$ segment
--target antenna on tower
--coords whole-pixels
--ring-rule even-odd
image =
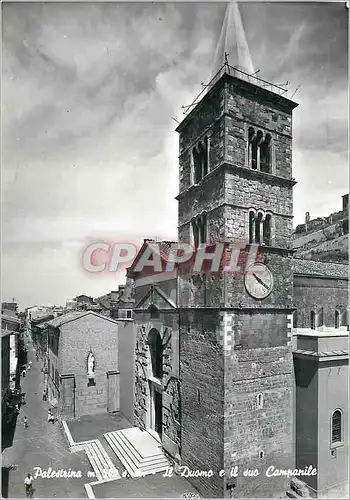
[[[292,99],[301,86],[301,85],[300,83],[290,98],[291,99]]]

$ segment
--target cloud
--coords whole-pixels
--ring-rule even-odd
[[[3,290],[11,296],[21,293],[21,300],[27,305],[33,302],[60,301],[77,293],[96,295],[109,292],[112,283],[82,278],[76,263],[76,251],[90,238],[99,237],[120,238],[157,236],[172,239],[177,233],[178,143],[175,120],[184,118],[182,107],[191,103],[209,77],[216,41],[220,31],[225,5],[214,3],[22,3],[3,4],[3,209],[4,267]],[[295,191],[295,223],[302,222],[305,210],[317,215],[337,210],[346,184],[347,78],[347,27],[340,4],[266,3],[241,3],[242,17],[255,66],[261,70],[260,76],[278,83],[289,80],[290,96],[297,85],[302,84],[295,97],[301,103],[294,113],[294,176],[300,181]],[[34,276],[41,285],[33,292]]]

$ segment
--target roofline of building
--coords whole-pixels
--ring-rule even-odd
[[[48,326],[51,326],[55,328],[60,328],[62,325],[70,323],[70,322],[78,320],[87,315],[91,314],[100,318],[111,322],[117,324],[117,321],[109,317],[99,314],[94,311],[88,311],[90,310],[86,311],[81,311],[81,314],[80,314],[73,318],[67,319],[65,322],[64,320],[58,325],[57,326],[50,324],[51,322],[56,320],[57,318],[54,319],[48,322],[47,323]],[[64,318],[64,314],[63,316],[60,316],[60,318]]]
[[[196,101],[201,94],[197,96],[193,103],[187,107],[192,107],[191,111],[186,116],[174,131],[181,133],[191,120],[201,104],[208,99],[210,99],[211,95],[215,93],[218,88],[226,82],[237,83],[251,91],[253,95],[261,94],[266,100],[292,110],[298,106],[299,104],[281,95],[271,91],[258,85],[228,73],[225,64],[225,68],[222,75],[213,83],[212,83],[217,77],[216,75],[208,85],[208,87],[213,84],[206,94],[197,102]],[[246,75],[254,80],[259,81],[264,81],[251,75]],[[273,87],[279,88],[270,82],[265,82]],[[242,71],[232,67],[236,72],[243,73]],[[222,68],[218,73],[224,69]]]

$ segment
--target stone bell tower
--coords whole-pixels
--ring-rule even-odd
[[[263,497],[278,496],[288,489],[288,478],[266,475],[268,468],[286,469],[295,467],[294,438],[294,383],[293,364],[287,317],[291,313],[293,288],[292,253],[292,190],[295,182],[292,176],[292,111],[298,105],[285,97],[285,90],[255,77],[237,5],[231,2],[228,6],[216,56],[212,80],[204,96],[196,101],[178,128],[180,149],[179,242],[190,242],[204,252],[206,244],[240,242],[242,263],[252,245],[257,246],[259,264],[247,270],[243,264],[238,272],[213,272],[180,270],[178,279],[179,293],[181,407],[181,463],[192,470],[213,471],[213,475],[190,478],[203,496],[222,497]],[[245,469],[257,470],[259,475],[244,476]],[[237,465],[237,477],[231,476],[231,471]],[[237,35],[234,41],[230,30]]]

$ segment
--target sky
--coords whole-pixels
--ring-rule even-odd
[[[178,134],[173,130],[184,117],[182,106],[190,104],[210,77],[215,50],[226,8],[225,3],[63,3],[7,3],[2,3],[3,45],[2,82],[2,301],[16,299],[21,309],[36,304],[64,304],[66,300],[82,293],[96,297],[116,289],[125,279],[124,273],[86,273],[80,259],[84,250],[93,241],[138,242],[144,238],[177,239],[178,149]],[[293,113],[293,175],[299,183],[294,189],[294,225],[303,222],[307,210],[313,218],[341,210],[341,196],[348,191],[347,145],[348,127],[347,37],[348,11],[343,3],[240,3],[241,16],[254,66],[260,77],[278,84],[288,81],[289,94],[299,105]]]

